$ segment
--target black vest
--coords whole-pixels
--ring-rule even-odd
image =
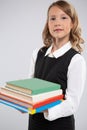
[[[69,49],[66,53],[61,56],[57,58],[45,56],[45,54],[48,48],[44,47],[43,48],[39,50],[37,57],[36,63],[35,66],[35,70],[34,77],[42,79],[53,82],[58,83],[60,84],[62,89],[63,89],[63,92],[65,95],[65,91],[67,87],[67,75],[68,67],[73,56],[78,53],[78,52],[73,49],[74,48]]]

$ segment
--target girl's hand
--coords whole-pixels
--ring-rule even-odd
[[[44,110],[43,113],[45,113],[45,115],[48,115],[48,110]]]

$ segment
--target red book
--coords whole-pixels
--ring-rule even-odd
[[[62,95],[55,96],[47,99],[39,102],[35,104],[33,104],[33,109],[40,107],[45,105],[56,101],[59,100],[63,99],[64,95],[63,97],[63,93]]]

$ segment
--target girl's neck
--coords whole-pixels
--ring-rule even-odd
[[[57,39],[55,39],[53,44],[52,51],[53,52],[56,50],[60,49],[62,46],[66,44],[69,40]]]

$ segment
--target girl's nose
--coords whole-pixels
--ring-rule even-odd
[[[56,20],[54,24],[54,26],[60,26],[61,25],[60,20]]]

